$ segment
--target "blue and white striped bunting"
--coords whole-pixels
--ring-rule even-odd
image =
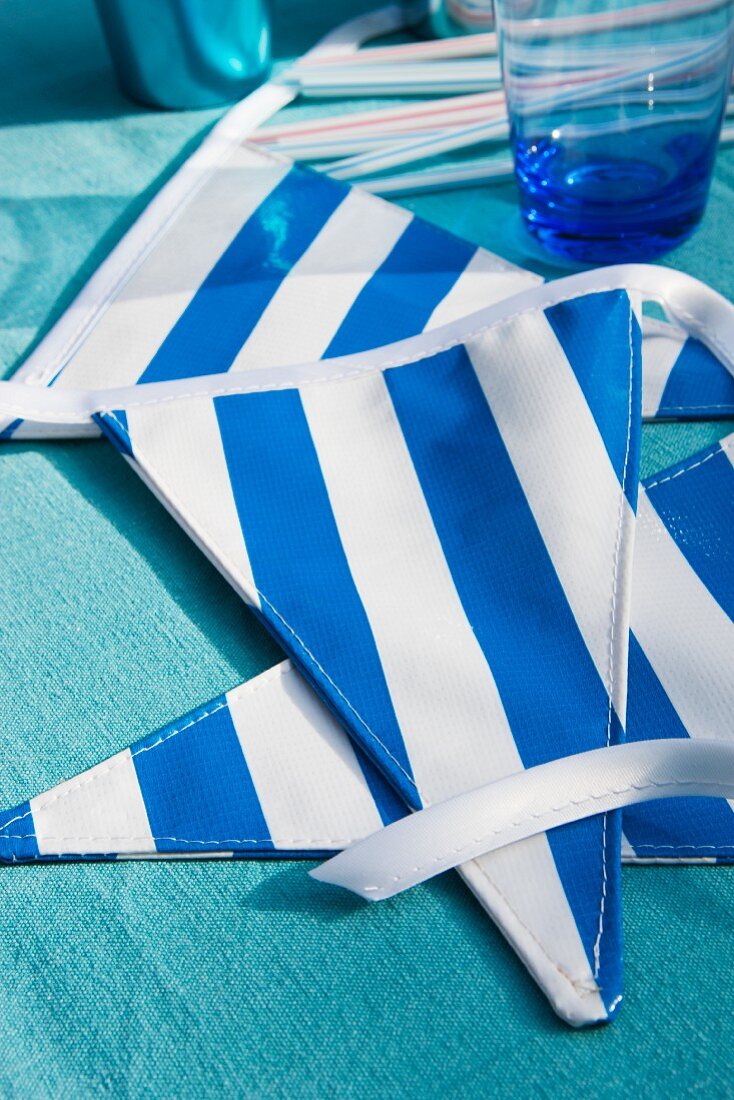
[[[133,745],[130,749],[5,814],[0,833],[0,858],[11,862],[25,859],[134,856],[152,852],[203,855],[239,853],[310,856],[336,851],[407,812],[386,780],[350,740],[289,660],[279,665]],[[734,435],[642,484],[648,502],[636,532],[632,619],[637,632],[631,636],[627,740],[724,735],[731,702],[734,602],[734,561],[731,534],[734,522]],[[734,812],[725,802],[705,799],[687,802],[668,800],[628,807],[624,813],[623,860],[734,861]],[[230,785],[224,801],[240,800],[235,839],[211,829],[208,838],[187,818],[192,795],[211,800],[210,823],[216,816],[223,785]],[[212,738],[234,753],[234,762],[219,772],[216,783],[203,789],[200,780]],[[708,676],[703,686],[690,673],[690,636],[692,627],[706,637],[707,661],[696,670]],[[246,821],[268,822],[263,836],[249,836]],[[143,756],[166,758],[156,769],[137,765]],[[661,539],[674,564],[670,572],[658,550]],[[189,743],[183,755],[173,755],[175,738]],[[644,600],[645,587],[655,580],[657,598]]]
[[[199,383],[160,399],[134,397],[100,413],[97,422],[253,607],[293,660],[4,816],[0,830],[0,857],[11,861],[66,858],[321,855],[345,846],[405,813],[540,762],[623,739],[629,687],[629,738],[722,735],[730,704],[731,607],[726,516],[707,494],[710,477],[725,478],[730,442],[643,486],[633,569],[640,419],[734,414],[734,378],[703,344],[669,324],[637,317],[625,292],[610,288],[528,309],[460,339],[421,341],[414,355],[370,350],[431,331],[534,284],[539,280],[383,201],[237,143],[161,219],[134,227],[116,262],[114,255],[18,375],[30,384],[90,390],[199,378]],[[625,811],[624,835],[619,811],[565,826],[468,863],[459,870],[564,1017],[577,1024],[610,1018],[622,999],[619,846],[627,859],[725,859],[732,848],[728,805],[701,800],[682,809],[669,803]],[[716,651],[696,685],[705,636]],[[296,364],[330,359],[316,380]],[[0,423],[6,438],[25,434],[22,420]],[[239,393],[221,392],[227,376],[243,378]],[[269,381],[274,368],[293,372],[288,383]]]
[[[734,378],[700,340],[687,335],[675,326],[646,316],[643,321],[643,337],[644,378],[643,385],[643,416],[648,420],[713,419],[734,416]]]
[[[292,666],[286,661],[142,740],[112,758],[5,815],[0,832],[2,858],[9,861],[64,858],[163,855],[222,855],[314,856],[338,850],[406,813],[393,790],[356,748]]]
[[[238,144],[192,188],[188,189],[160,225],[134,225],[115,253],[110,256],[81,296],[90,300],[68,313],[15,375],[19,380],[77,388],[100,388],[311,361],[376,347],[436,327],[539,283],[539,277],[515,267],[488,252],[418,218],[405,209],[245,144]]]
[[[636,487],[641,374],[639,329],[626,293],[611,291],[520,314],[451,346],[422,352],[401,365],[349,373],[343,359],[326,380],[268,389],[253,383],[250,392],[135,404],[99,416],[102,426],[237,586],[359,746],[409,806],[420,807],[532,764],[619,740],[625,703],[624,655],[626,651],[630,559]],[[554,913],[555,943],[542,944],[557,973],[572,974],[571,990],[598,1019],[612,1011],[620,996],[619,813],[567,826],[487,858],[485,872],[516,905],[516,941],[542,941],[537,895],[518,883],[539,882]],[[599,397],[592,359],[577,350],[590,317],[605,351],[606,404]]]
[[[267,371],[243,377],[238,392],[222,393],[218,381],[194,391],[129,390],[126,406],[99,413],[98,423],[252,606],[290,655],[289,662],[5,816],[0,851],[9,860],[153,856],[318,856],[346,846],[405,813],[546,760],[617,742],[624,736],[630,627],[630,737],[712,735],[727,714],[731,620],[725,515],[705,502],[730,497],[729,442],[643,486],[633,570],[642,376],[640,329],[625,291],[605,290],[512,311],[486,326],[465,324],[373,353],[336,358],[330,372],[292,366],[276,385]],[[466,864],[461,872],[564,1016],[577,1023],[610,1017],[621,1000],[620,864],[621,814],[616,812],[559,828]],[[669,803],[625,811],[625,858],[727,858],[730,807],[702,799],[698,817]],[[685,677],[703,633],[723,651],[703,691]],[[683,633],[690,645],[670,646]]]
[[[633,741],[658,737],[733,737],[734,702],[734,435],[645,482],[641,491],[635,556],[631,626],[627,738]],[[685,805],[658,803],[653,809],[639,805],[625,812],[625,843],[637,857],[651,859],[714,859],[729,862],[734,855],[734,816],[731,805],[721,800],[696,799]]]
[[[104,429],[229,575],[294,657],[328,709],[289,662],[5,816],[0,842],[5,860],[96,858],[108,856],[320,855],[345,846],[404,813],[510,771],[621,737],[625,700],[625,626],[630,584],[635,585],[630,662],[630,738],[718,733],[728,709],[732,578],[728,573],[731,439],[643,485],[633,574],[628,543],[635,505],[640,385],[639,332],[625,293],[606,291],[515,316],[450,346],[396,364],[348,371],[297,386],[141,402],[100,416]],[[619,815],[612,822],[589,819],[481,858],[461,870],[563,1014],[578,1023],[608,1016],[621,996],[618,887]],[[726,859],[732,847],[728,806],[700,799],[700,814],[667,803],[625,810],[625,858]],[[669,640],[691,635],[689,621],[719,645],[705,692],[688,675],[696,640],[681,657]],[[593,375],[600,357],[579,354],[579,340],[590,317],[601,328],[609,403],[599,400]],[[534,947],[584,1006],[554,989]],[[661,532],[666,524],[673,551],[660,557]],[[604,910],[592,906],[601,881]]]
[[[539,277],[508,264],[489,252],[422,221],[407,210],[241,142],[230,142],[226,151],[193,172],[194,161],[183,167],[108,258],[69,310],[16,373],[16,379],[39,385],[92,389],[251,370],[330,358],[386,344],[447,323],[539,283]],[[644,373],[643,414],[647,419],[704,418],[734,414],[734,379],[700,342],[670,324],[645,317],[643,328]],[[0,418],[0,438],[24,438],[28,429],[18,417]]]

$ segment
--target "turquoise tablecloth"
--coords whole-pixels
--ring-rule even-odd
[[[0,994],[3,1020],[0,1097],[202,1097],[413,1097],[666,1095],[686,1089],[731,1096],[734,870],[630,868],[624,872],[628,995],[623,1014],[611,1028],[573,1034],[559,1023],[457,878],[449,876],[374,909],[310,882],[301,863],[138,863],[10,868],[0,871]],[[2,446],[0,453],[0,730],[0,801],[10,807],[273,663],[279,655],[227,587],[105,442]],[[7,373],[54,320],[164,179],[196,143],[217,112],[161,114],[135,109],[116,92],[90,0],[2,0],[0,24],[0,362]],[[409,201],[411,208],[527,266],[543,267],[519,226],[512,186]],[[711,205],[701,231],[669,260],[734,297],[734,260],[730,240],[734,152],[720,154]],[[278,19],[280,57],[300,52],[325,26],[358,10],[361,4],[281,0]],[[723,426],[663,427],[646,432],[647,471],[724,433]]]

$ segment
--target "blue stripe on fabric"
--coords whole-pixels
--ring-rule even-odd
[[[384,825],[387,825],[406,816],[407,810],[405,802],[401,800],[395,790],[388,782],[384,776],[361,750],[359,746],[355,744],[354,749],[356,757],[369,791]]]
[[[380,768],[387,773],[404,796],[416,806],[416,791],[410,775],[410,766],[371,629],[346,559],[299,394],[293,390],[234,395],[214,400],[232,488],[254,578],[260,592],[262,619],[294,658],[314,686]]]
[[[709,798],[680,798],[638,804],[624,810],[624,832],[637,854],[650,857],[712,855],[712,846],[730,849],[734,856],[734,813],[724,800]],[[630,634],[627,722],[627,740],[634,741],[688,737],[687,731],[659,681],[636,637]]]
[[[234,848],[272,850],[274,846],[225,699],[212,700],[205,713],[189,715],[184,724],[165,729],[133,747],[132,756],[156,848],[160,852],[223,850]]]
[[[730,617],[734,619],[734,468],[727,452],[718,444],[646,482],[648,498],[678,547],[715,600]]]
[[[658,412],[679,416],[698,411],[715,416],[727,415],[734,412],[734,378],[701,341],[689,336],[683,345],[671,371],[662,395]]]
[[[125,410],[117,409],[106,412],[93,414],[92,418],[113,444],[117,450],[129,457],[133,457],[133,451],[131,438],[129,432],[127,416]]]
[[[13,421],[4,429],[0,432],[0,441],[5,441],[10,440],[18,427],[24,422],[19,418]]]
[[[43,863],[88,862],[115,861],[120,858],[120,854],[115,852],[105,853],[77,853],[71,852],[60,854],[55,854],[39,855],[38,861]]]
[[[3,812],[0,822],[0,862],[11,862],[35,860],[39,858],[39,853],[30,803],[26,801],[13,809]]]
[[[372,276],[354,303],[328,347],[325,358],[354,353],[415,335],[424,328],[434,310],[448,293],[477,251],[475,246],[416,218],[407,227],[384,262]]]
[[[498,429],[464,347],[459,346],[425,361],[386,371],[385,379],[462,604],[493,674],[524,766],[529,766],[606,743],[609,698],[582,637]],[[549,832],[549,842],[592,969],[602,889],[602,818],[596,817]],[[602,945],[605,991],[618,991],[621,974],[617,947],[619,902],[611,884],[607,901],[607,938]],[[612,863],[619,860],[611,828],[609,849]]]
[[[631,309],[629,297],[625,291],[616,290],[591,294],[547,308],[545,315],[575,374],[598,428],[617,477],[622,481],[627,449],[629,392],[628,385],[630,370],[619,371],[620,358],[631,354],[633,361],[632,377],[634,389],[631,412],[634,416],[637,408],[636,391],[641,377],[640,364],[641,335],[638,323]],[[628,494],[636,494],[637,478],[630,478],[628,484]]]
[[[206,278],[179,320],[170,332],[140,378],[141,383],[213,374],[228,370],[286,276],[311,244],[348,193],[345,185],[314,172],[293,168],[247,221]]]

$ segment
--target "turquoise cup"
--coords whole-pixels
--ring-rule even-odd
[[[120,88],[128,97],[149,106],[170,109],[183,109],[211,107],[239,100],[266,78],[270,67],[270,0],[95,0]]]

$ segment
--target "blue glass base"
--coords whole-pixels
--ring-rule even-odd
[[[678,227],[678,231],[653,233],[644,231],[636,232],[627,230],[605,236],[597,232],[593,237],[584,236],[569,229],[560,229],[555,225],[544,224],[537,210],[522,210],[525,227],[548,251],[578,263],[598,265],[637,262],[646,262],[659,258],[689,238],[701,220],[703,209],[699,211],[698,215],[684,230]]]
[[[658,162],[609,154],[582,160],[557,142],[515,143],[516,173],[520,189],[522,212],[526,227],[548,250],[579,262],[601,264],[655,259],[685,240],[695,229],[704,213],[714,148],[695,134],[683,136]]]

